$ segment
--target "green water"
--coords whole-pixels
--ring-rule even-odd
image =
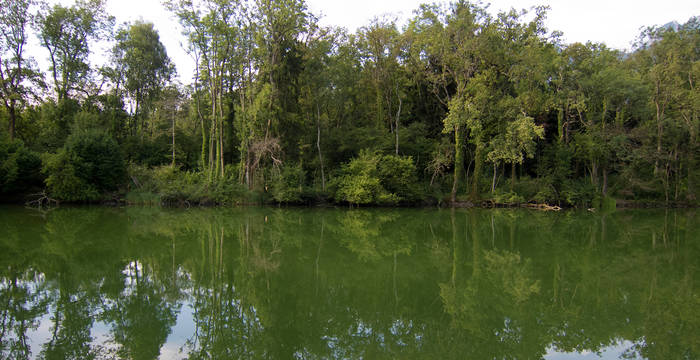
[[[590,359],[601,358],[696,359],[700,354],[700,218],[694,211],[634,210],[603,215],[586,212],[548,213],[518,210],[361,209],[357,210],[250,208],[233,209],[61,208],[46,213],[15,207],[0,207],[0,359],[330,359]]]

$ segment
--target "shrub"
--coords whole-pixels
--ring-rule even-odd
[[[32,188],[41,186],[42,182],[41,171],[41,159],[37,154],[27,149],[19,139],[12,141],[4,141],[0,142],[0,194],[5,195],[17,195],[25,193],[31,190]]]
[[[127,195],[127,201],[139,203],[152,203],[156,202],[169,205],[183,205],[187,204],[194,205],[216,204],[223,205],[232,204],[240,202],[250,202],[248,193],[244,186],[238,183],[236,176],[235,168],[229,167],[226,172],[226,176],[222,178],[210,178],[207,172],[182,171],[177,167],[169,165],[160,166],[150,169],[146,167],[132,164],[129,169],[130,176],[138,182],[138,187]]]
[[[415,189],[416,185],[415,168],[412,158],[392,155],[380,155],[375,152],[362,150],[357,158],[353,159],[342,168],[340,176],[332,181],[332,186],[336,188],[335,200],[348,202],[352,204],[395,204],[401,201],[413,200],[416,193]]]
[[[43,171],[47,175],[46,184],[51,195],[59,200],[70,201],[95,201],[100,199],[104,193],[117,190],[123,183],[126,173],[126,167],[119,147],[115,140],[106,133],[96,130],[77,132],[68,137],[64,146],[57,154],[46,156]]]
[[[587,207],[591,204],[596,194],[596,187],[584,179],[580,180],[569,180],[564,183],[561,192],[561,196],[565,202],[572,206]]]
[[[411,157],[402,157],[394,155],[383,155],[378,165],[378,173],[380,181],[384,188],[389,192],[404,200],[415,200],[417,192],[416,187],[417,182],[415,165]]]
[[[304,183],[306,175],[301,165],[298,164],[294,165],[286,165],[281,168],[281,170],[273,175],[271,190],[270,191],[274,200],[280,203],[298,203],[302,201],[302,196],[304,192]]]
[[[376,202],[380,196],[381,193],[386,191],[381,186],[378,178],[370,176],[366,174],[356,174],[352,175],[346,175],[340,178],[336,198],[353,204],[368,204]]]

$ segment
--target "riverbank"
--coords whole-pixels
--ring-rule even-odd
[[[175,196],[171,194],[161,195],[156,193],[140,192],[131,192],[123,194],[115,194],[100,201],[90,202],[77,202],[59,201],[42,192],[23,197],[15,197],[11,199],[3,199],[0,204],[8,204],[23,205],[31,207],[48,207],[64,205],[77,205],[84,204],[108,206],[155,206],[169,208],[214,207],[264,206],[305,207],[390,208],[479,208],[483,209],[498,208],[522,208],[546,211],[558,211],[572,209],[585,209],[592,212],[620,209],[668,209],[699,208],[698,204],[686,202],[666,202],[646,200],[639,201],[608,198],[590,206],[575,206],[553,203],[523,202],[512,202],[508,203],[498,202],[491,199],[484,199],[477,201],[457,201],[453,202],[430,199],[412,203],[390,204],[354,204],[324,200],[300,202],[289,202],[285,203],[275,202],[268,194],[249,191],[240,193],[238,197],[225,200],[204,194],[197,196]]]

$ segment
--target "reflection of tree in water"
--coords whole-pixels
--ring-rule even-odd
[[[51,321],[50,338],[42,347],[39,359],[96,359],[100,354],[102,349],[100,345],[92,345],[93,338],[91,332],[101,297],[96,283],[101,281],[100,270],[110,271],[101,267],[109,263],[96,264],[95,259],[100,257],[99,253],[105,249],[104,238],[97,237],[94,228],[104,214],[87,212],[76,209],[66,209],[68,210],[51,213],[44,228],[42,248],[42,268],[46,274],[46,283],[51,303],[49,311]]]
[[[28,332],[39,327],[38,319],[44,314],[48,302],[44,297],[43,292],[37,288],[37,277],[33,272],[17,273],[12,269],[7,270],[0,279],[0,357],[4,359],[29,359],[31,352],[28,343]]]
[[[251,293],[252,299],[241,295],[250,289],[249,278],[256,270],[262,273],[276,270],[276,266],[268,265],[275,262],[270,257],[272,252],[265,251],[260,244],[251,244],[250,218],[246,217],[240,224],[228,228],[230,234],[237,231],[238,245],[232,238],[221,223],[214,222],[204,227],[202,232],[198,236],[201,248],[201,253],[197,260],[190,264],[193,283],[191,298],[194,313],[195,333],[186,345],[189,359],[236,359],[259,358],[264,355],[264,349],[256,347],[262,329],[256,308],[249,303],[255,302],[255,295]],[[241,254],[238,262],[233,261],[235,245],[239,247]],[[234,273],[241,273],[243,282],[239,284],[234,283]],[[252,260],[242,259],[245,253],[250,254]]]
[[[697,218],[691,213],[622,212],[610,214],[567,213],[553,214],[507,210],[478,211],[361,209],[352,211],[300,209],[201,209],[188,211],[130,208],[125,211],[109,209],[60,209],[43,219],[0,218],[0,230],[6,225],[6,236],[0,236],[0,259],[3,264],[0,311],[3,329],[1,358],[26,358],[29,350],[26,338],[42,317],[51,320],[49,338],[38,355],[44,358],[157,358],[183,305],[191,307],[195,327],[182,355],[192,359],[280,358],[540,358],[548,351],[598,351],[624,340],[633,344],[627,354],[653,359],[698,357],[698,272]],[[109,324],[111,344],[98,344],[89,336],[97,320]],[[19,235],[21,227],[34,229],[29,235]]]
[[[440,285],[440,292],[446,312],[450,315],[455,331],[450,345],[458,347],[461,355],[470,358],[538,358],[545,354],[546,340],[540,337],[543,331],[536,318],[537,297],[540,292],[540,282],[534,278],[531,262],[510,251],[484,248],[482,230],[493,231],[492,218],[479,219],[477,214],[469,214],[463,224],[455,225],[456,219],[453,211],[451,221],[453,225],[454,246],[453,269],[451,281]],[[467,251],[467,245],[471,245],[471,252]],[[489,244],[493,238],[488,236]],[[477,224],[488,224],[481,227]]]
[[[21,221],[27,213],[10,213],[0,215],[0,359],[28,359],[32,353],[29,344],[28,333],[39,326],[39,320],[45,313],[49,302],[44,287],[44,279],[40,271],[35,270],[37,258],[41,256],[39,249],[40,240],[36,226],[42,219],[34,217]]]
[[[166,287],[155,279],[150,268],[135,261],[129,264],[125,270],[126,284],[123,291],[119,297],[107,300],[100,319],[112,325],[112,341],[119,346],[116,352],[120,359],[153,359],[158,358],[161,349],[167,338],[176,319],[176,313],[179,309],[174,305],[166,301]]]
[[[91,331],[94,321],[94,313],[95,305],[84,291],[78,290],[71,291],[70,285],[59,281],[58,289],[52,291],[52,324],[50,340],[44,344],[40,358],[47,359],[92,359],[96,358],[99,350],[89,345],[92,341]]]

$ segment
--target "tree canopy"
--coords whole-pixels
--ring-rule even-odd
[[[465,1],[420,6],[404,27],[390,16],[378,18],[353,33],[339,28],[322,26],[303,0],[262,0],[251,2],[209,0],[168,0],[164,5],[182,25],[186,49],[195,61],[195,74],[181,74],[193,82],[185,86],[174,81],[175,68],[153,24],[141,21],[115,27],[101,0],[81,0],[70,6],[41,7],[30,1],[9,1],[2,6],[1,139],[21,139],[25,152],[56,154],[67,151],[69,137],[97,131],[115,140],[129,172],[113,191],[153,195],[188,203],[295,202],[379,203],[406,204],[492,201],[498,203],[532,202],[591,207],[610,197],[627,202],[697,204],[700,98],[697,86],[700,69],[700,20],[694,16],[682,25],[652,26],[642,31],[632,52],[614,50],[601,43],[563,43],[561,33],[545,28],[547,6],[492,14],[482,4]],[[47,77],[42,74],[23,50],[29,36],[37,36],[51,62]],[[99,69],[88,58],[97,40],[111,42],[111,63]],[[50,183],[52,168],[47,154],[44,174],[27,184]],[[40,96],[45,78],[53,87],[53,93]],[[172,193],[172,182],[161,181],[172,176],[181,191]],[[383,162],[397,167],[394,173],[381,170]],[[403,184],[400,191],[389,183]]]

